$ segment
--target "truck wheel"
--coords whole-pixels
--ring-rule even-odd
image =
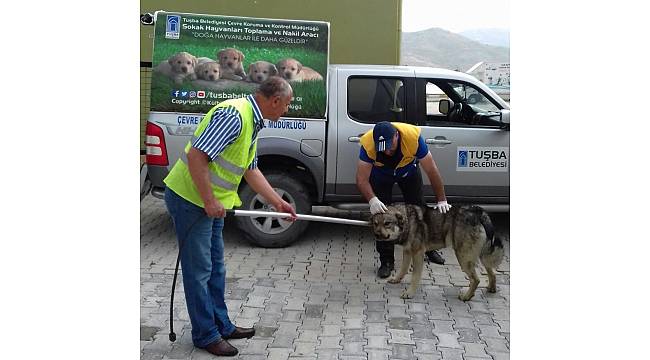
[[[238,227],[245,235],[248,241],[260,247],[271,248],[283,247],[295,242],[308,226],[308,221],[298,221],[293,222],[274,217],[243,217],[236,217],[236,223]],[[265,176],[269,183],[283,199],[293,206],[298,214],[309,214],[311,210],[311,204],[306,187],[301,183],[295,180],[285,173],[271,173]],[[242,203],[241,210],[269,211],[275,211],[275,209],[245,183],[240,192],[240,196]]]

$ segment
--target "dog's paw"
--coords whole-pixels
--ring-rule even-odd
[[[465,293],[460,293],[459,295],[459,299],[463,301],[468,301],[472,298],[474,294],[470,294],[469,291]]]
[[[394,277],[392,277],[388,279],[387,282],[391,284],[397,284],[401,282],[401,279]]]
[[[410,290],[406,290],[401,294],[401,298],[404,299],[409,299],[413,298],[414,294],[415,293],[408,291]]]

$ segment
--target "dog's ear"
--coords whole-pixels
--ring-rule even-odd
[[[406,218],[401,212],[397,211],[395,214],[399,228],[402,229],[405,227]]]
[[[177,55],[175,55],[171,56],[168,60],[168,62],[170,65],[174,65],[173,64],[177,57]]]
[[[235,50],[239,56],[239,60],[242,64],[243,62],[245,57],[243,53],[244,52],[238,51],[240,50]]]
[[[193,65],[193,67],[196,67],[197,63],[197,61],[198,61],[196,57],[192,55],[189,55],[192,61]]]
[[[270,64],[269,71],[270,75],[273,76],[277,75],[278,73],[277,67],[273,64]]]
[[[300,73],[303,67],[303,66],[300,62],[296,60],[296,63],[298,68],[297,73]]]
[[[251,63],[248,68],[248,70],[249,76],[250,74],[253,70],[255,66],[255,63]]]
[[[222,55],[222,54],[227,50],[223,49],[217,52],[217,58],[220,62],[221,61]]]

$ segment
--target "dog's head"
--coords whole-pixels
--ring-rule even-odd
[[[249,69],[248,74],[251,81],[259,83],[263,82],[271,76],[277,75],[278,71],[275,65],[269,62],[265,61],[258,61],[249,65]]]
[[[190,74],[194,73],[195,67],[197,63],[197,58],[189,53],[185,52],[179,52],[174,55],[168,59],[168,63],[171,65],[173,73],[182,74]]]
[[[285,59],[281,60],[277,63],[277,68],[281,76],[287,80],[295,80],[302,69],[303,65],[297,60],[290,58]]]
[[[217,57],[220,65],[227,67],[233,70],[238,70],[243,62],[244,58],[244,54],[240,51],[236,49],[232,48],[226,48],[221,50],[217,53]]]
[[[220,75],[220,65],[216,62],[205,62],[200,64],[196,68],[196,74],[198,78],[203,80],[210,81],[215,81],[219,79]]]
[[[377,241],[394,241],[400,238],[406,225],[406,216],[404,212],[404,208],[389,206],[387,211],[384,213],[380,213],[373,215],[370,222]]]

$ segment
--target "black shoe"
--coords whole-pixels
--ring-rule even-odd
[[[382,278],[387,278],[391,273],[391,272],[394,268],[394,263],[392,262],[384,262],[386,263],[382,263],[377,272],[378,277],[384,279]]]
[[[227,341],[223,339],[218,340],[207,345],[204,349],[210,353],[217,356],[234,356],[238,354],[238,349],[233,346]]]
[[[250,338],[254,336],[255,334],[255,329],[253,328],[249,328],[235,327],[235,329],[231,334],[226,336],[221,336],[225,339],[235,339]]]
[[[445,261],[437,251],[433,250],[431,251],[425,253],[425,254],[429,262],[432,262],[436,264],[443,265],[444,265]]]

